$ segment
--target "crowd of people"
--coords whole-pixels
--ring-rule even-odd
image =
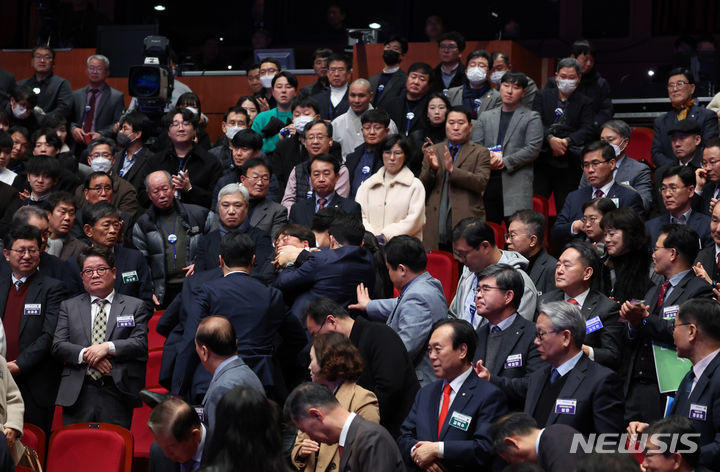
[[[638,470],[638,462],[626,452],[599,456],[571,450],[575,443],[606,433],[617,451],[626,447],[622,433],[645,438],[638,450],[644,471],[720,470],[720,382],[712,375],[720,363],[720,143],[717,113],[694,103],[694,73],[680,68],[669,71],[666,88],[673,108],[656,119],[650,163],[626,154],[632,135],[630,125],[614,118],[609,85],[597,71],[590,43],[578,40],[542,89],[502,52],[466,51],[463,36],[449,31],[437,37],[439,65],[418,62],[401,69],[409,43],[396,35],[384,43],[382,72],[352,81],[352,61],[346,55],[319,48],[313,58],[316,81],[300,90],[297,78],[271,57],[249,69],[247,79],[253,93],[227,105],[217,142],[212,144],[199,97],[175,79],[177,95],[160,119],[152,119],[106,83],[111,60],[99,54],[87,58],[88,86],[72,91],[67,80],[53,74],[55,51],[41,45],[32,51],[33,76],[11,85],[0,108],[0,228],[4,257],[0,262],[0,305],[2,309],[0,416],[7,442],[0,442],[0,458],[9,466],[20,459],[23,420],[50,432],[55,405],[62,406],[62,423],[109,422],[128,428],[141,398],[152,405],[150,470],[455,470],[611,470]],[[148,320],[162,312],[156,330],[165,337],[159,381],[172,397],[144,390],[148,352]],[[460,264],[456,286],[427,272],[430,251],[448,251]],[[554,197],[557,219],[533,210],[533,196]],[[694,434],[691,451],[658,439],[669,434]]]

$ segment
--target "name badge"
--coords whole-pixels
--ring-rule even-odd
[[[123,272],[122,275],[123,283],[127,284],[129,283],[138,282],[139,278],[136,271],[132,270],[134,271]]]
[[[665,307],[663,310],[663,319],[669,321],[674,321],[676,318],[679,310],[679,306],[677,305],[672,305],[674,306]]]
[[[603,325],[598,315],[586,321],[586,334],[589,334],[602,328],[604,326]]]
[[[619,199],[620,198],[611,198],[611,200],[615,205],[618,208],[620,208]]]
[[[199,418],[201,422],[205,422],[204,409],[202,406],[195,406],[194,408],[199,417]]]
[[[707,406],[698,404],[691,404],[688,417],[693,420],[706,421],[707,413]]]
[[[462,431],[467,432],[469,428],[472,418],[471,416],[465,415],[455,411],[452,415],[449,424],[451,426],[461,430]]]
[[[619,182],[623,185],[630,186],[630,182],[628,181],[621,181],[623,182]]]
[[[135,326],[134,315],[127,315],[125,316],[118,316],[117,319],[117,327],[133,327]]]
[[[504,365],[505,369],[513,368],[517,368],[522,366],[522,354],[512,354],[514,355],[509,355],[506,360]]]
[[[41,315],[41,309],[42,305],[40,304],[25,304],[24,307],[23,314],[27,316],[37,316]]]
[[[555,410],[554,410],[556,414],[568,414],[573,415],[575,414],[577,401],[573,399],[557,399],[555,406]]]

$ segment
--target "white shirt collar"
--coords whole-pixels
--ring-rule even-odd
[[[383,71],[383,73],[390,74],[397,72],[400,68],[399,64],[398,66],[388,69],[384,68]]]
[[[564,300],[567,301],[571,298],[575,299],[578,303],[580,307],[582,307],[589,293],[590,289],[589,287],[588,289],[577,296],[573,297],[568,296],[565,292],[564,295]]]
[[[350,412],[345,422],[341,431],[338,443],[339,447],[344,447],[348,432],[351,424],[356,415],[354,412]]]
[[[704,371],[708,366],[720,352],[720,349],[714,351],[696,363],[692,368],[695,375],[695,381],[697,381],[704,372]]]
[[[605,185],[604,186],[599,188],[603,193],[603,197],[608,198],[609,198],[609,191],[613,184],[615,183],[614,180],[610,180],[610,182]],[[598,190],[597,188],[593,187],[593,194],[594,196],[596,190]]]
[[[103,299],[107,301],[107,303],[112,304],[114,298],[115,292],[114,288],[108,296],[104,297]],[[101,299],[101,298],[93,295],[90,295],[91,304],[92,303],[94,303],[96,299],[97,300]]]
[[[201,428],[202,434],[200,443],[193,458],[198,463],[202,462],[202,457],[205,443],[206,439],[206,430],[205,426],[201,423]]]
[[[472,372],[474,372],[472,366],[468,366],[467,370],[459,375],[449,383],[453,392],[457,393],[465,381]]]
[[[569,371],[573,369],[583,354],[581,349],[577,354],[556,368],[558,372],[561,376],[565,376]]]
[[[545,430],[545,428],[542,428],[539,433],[536,439],[535,446],[536,455],[539,455],[539,445],[540,439]]]

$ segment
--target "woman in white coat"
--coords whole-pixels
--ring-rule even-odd
[[[411,142],[408,138],[397,135],[390,135],[380,144],[383,160],[383,166],[360,186],[355,197],[362,209],[362,219],[366,230],[372,232],[382,244],[399,235],[408,235],[422,239],[423,227],[425,223],[425,190],[422,183],[406,165],[412,154]]]

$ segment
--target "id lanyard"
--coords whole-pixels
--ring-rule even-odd
[[[405,102],[407,111],[406,116],[406,136],[409,135],[410,128],[411,126],[411,122],[414,118],[415,117],[414,110],[416,109],[417,105],[417,103],[411,110],[408,102],[406,98]]]
[[[162,226],[166,233],[168,233],[167,240],[169,244],[171,244],[173,251],[173,258],[174,264],[176,261],[176,243],[178,239],[175,233],[177,218],[177,213],[174,218],[173,227],[172,232],[170,232],[162,221],[163,220],[159,220]]]

